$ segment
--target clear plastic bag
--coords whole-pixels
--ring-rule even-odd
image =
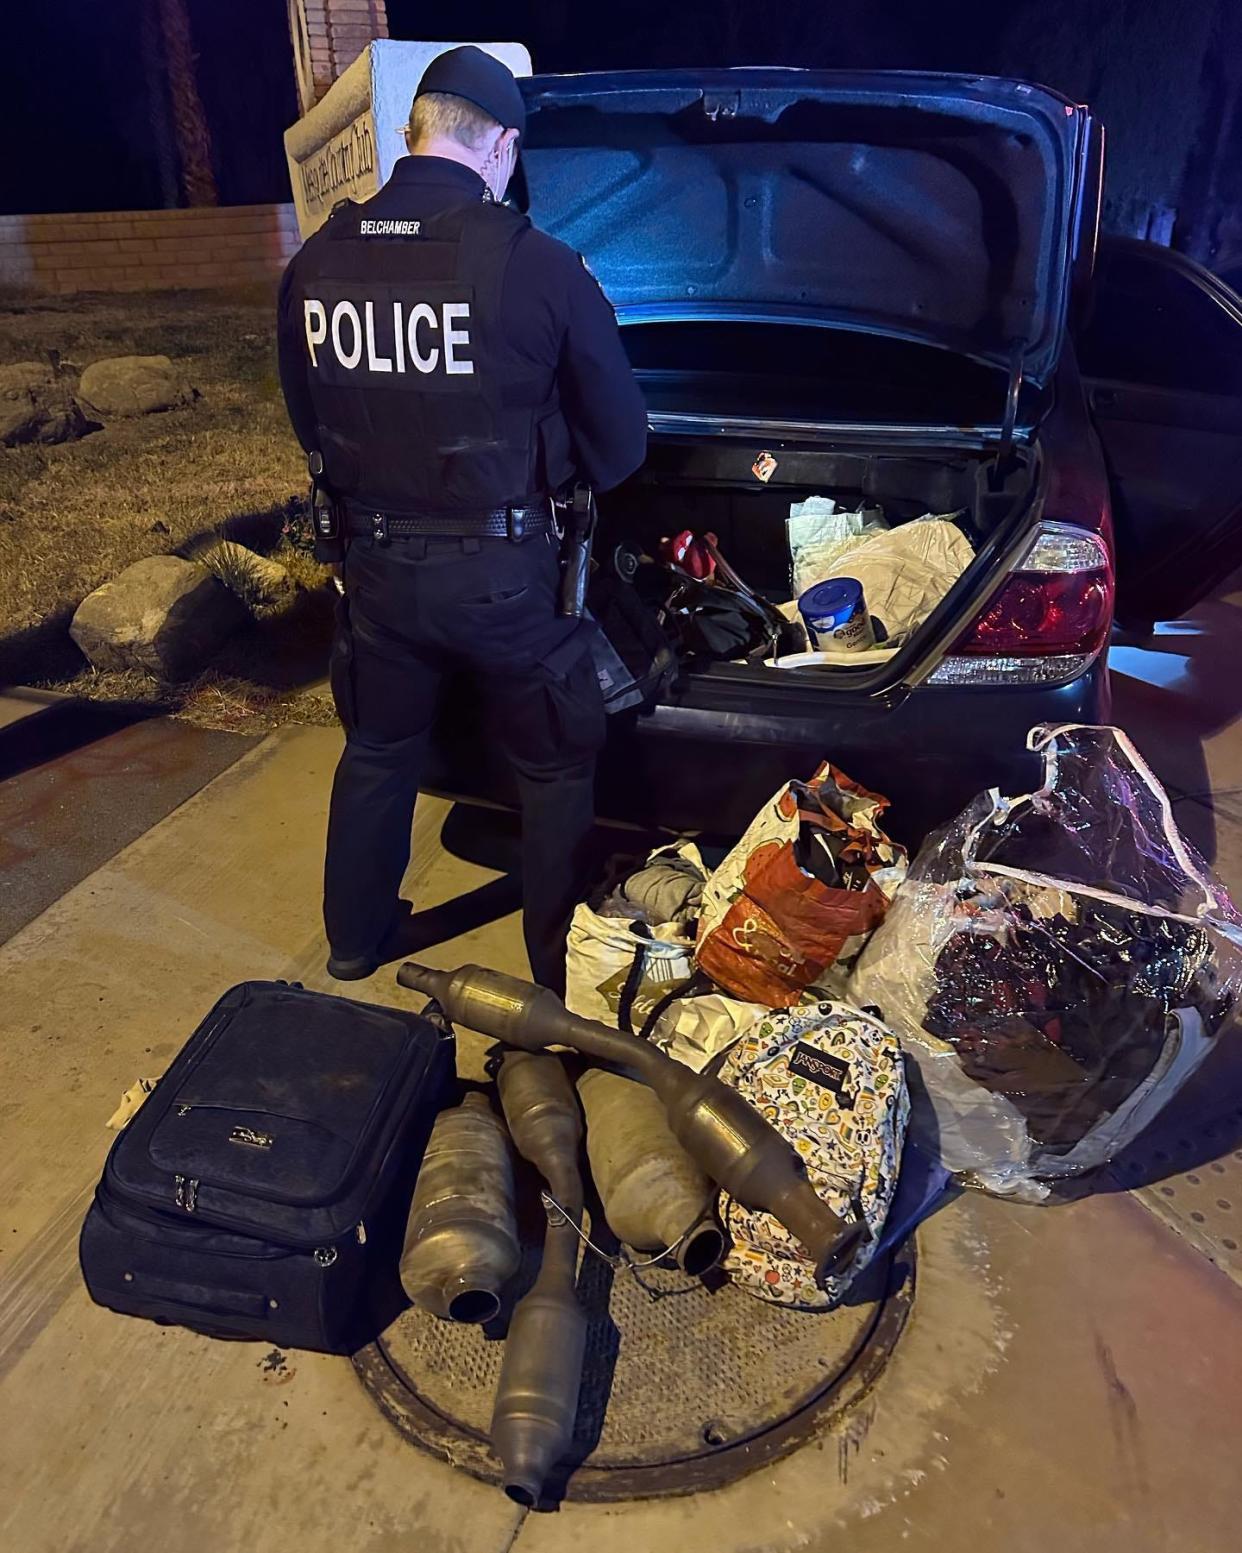
[[[1037,792],[1010,800],[988,792],[924,844],[890,910],[857,964],[849,989],[853,1002],[879,1008],[913,1060],[911,1136],[956,1174],[991,1191],[1037,1200],[1048,1193],[1047,1182],[1102,1165],[1144,1128],[1203,1060],[1232,1010],[1242,972],[1242,917],[1176,826],[1167,796],[1128,738],[1115,728],[1072,725],[1032,729],[1027,746],[1045,755],[1045,782]]]

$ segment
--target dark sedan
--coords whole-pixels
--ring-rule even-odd
[[[601,814],[646,825],[736,833],[784,779],[808,775],[824,756],[894,800],[893,831],[909,841],[987,786],[1022,792],[1039,780],[1024,737],[1034,723],[1108,720],[1107,648],[1115,617],[1137,629],[1188,608],[1242,558],[1242,303],[1208,274],[1179,256],[1138,243],[1097,243],[1104,136],[1089,110],[1042,88],[1000,79],[759,70],[536,77],[525,84],[530,115],[520,194],[536,221],[583,252],[614,304],[649,405],[650,446],[643,470],[601,501],[601,548],[621,539],[654,554],[662,535],[710,529],[735,567],[774,601],[790,597],[785,525],[791,503],[818,494],[847,507],[880,507],[894,526],[927,513],[955,514],[975,558],[918,630],[883,661],[833,668],[693,661],[653,709],[614,717],[600,775]],[[468,697],[449,698],[428,786],[457,797],[507,802],[507,774],[479,736]]]

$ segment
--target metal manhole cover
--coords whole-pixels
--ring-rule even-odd
[[[1146,1206],[1236,1282],[1242,1284],[1242,1107],[1214,1117],[1194,1117],[1157,1125],[1137,1140],[1112,1167],[1112,1175],[1123,1188],[1133,1189]]]
[[[647,1269],[642,1278],[660,1297],[653,1299],[630,1273],[616,1273],[593,1256],[583,1259],[578,1295],[589,1315],[588,1342],[572,1462],[550,1496],[601,1501],[686,1493],[716,1487],[787,1452],[861,1396],[881,1371],[907,1317],[914,1288],[913,1240],[865,1274],[846,1305],[833,1312],[809,1315],[766,1304],[728,1283],[691,1283],[677,1270]],[[382,1410],[411,1442],[488,1482],[502,1480],[486,1438],[503,1350],[504,1316],[484,1327],[454,1325],[411,1308],[398,1318],[379,1341],[356,1356],[355,1367]],[[535,1273],[533,1255],[512,1296],[518,1297]]]

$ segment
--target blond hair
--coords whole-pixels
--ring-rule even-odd
[[[409,139],[415,144],[439,138],[451,139],[472,150],[479,151],[488,133],[500,129],[500,124],[482,109],[464,98],[449,93],[429,92],[415,98],[412,104],[408,128]]]

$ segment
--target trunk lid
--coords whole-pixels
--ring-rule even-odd
[[[906,73],[843,73],[764,68],[532,77],[522,82],[529,115],[517,196],[540,226],[582,252],[624,322],[705,319],[804,322],[934,345],[992,366],[1038,387],[1047,386],[1062,348],[1076,253],[1093,244],[1099,194],[1088,187],[1089,114],[1049,90],[1008,80]]]

